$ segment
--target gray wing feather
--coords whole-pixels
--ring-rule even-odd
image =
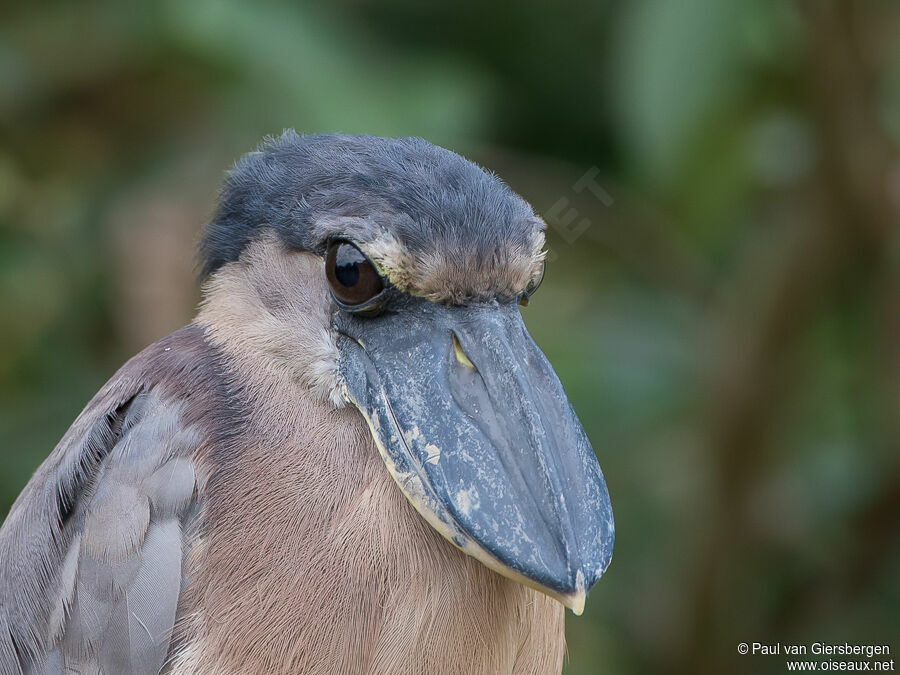
[[[167,657],[183,579],[182,562],[187,551],[184,527],[188,514],[196,511],[196,478],[191,456],[199,443],[197,432],[182,425],[179,403],[162,400],[156,392],[119,384],[99,393],[21,494],[0,531],[0,675],[27,673],[159,673]]]

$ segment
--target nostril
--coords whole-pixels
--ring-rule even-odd
[[[454,350],[454,354],[458,362],[464,366],[473,370],[477,371],[477,369],[465,352],[455,332],[451,330],[451,336]]]

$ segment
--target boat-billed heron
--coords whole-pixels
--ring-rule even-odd
[[[564,605],[580,614],[588,591],[610,564],[614,533],[609,495],[597,460],[556,375],[523,324],[520,309],[540,285],[544,264],[544,225],[529,205],[495,176],[458,155],[420,140],[286,133],[241,159],[227,176],[218,207],[200,245],[204,296],[195,320],[128,361],[95,396],[23,490],[0,530],[0,673],[360,673],[457,675],[560,672],[564,650]]]

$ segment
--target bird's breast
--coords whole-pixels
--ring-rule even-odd
[[[449,545],[415,512],[387,473],[361,417],[355,410],[330,408],[287,390],[275,396],[270,388],[266,397],[247,402],[255,409],[246,427],[229,435],[229,447],[205,447],[197,462],[205,467],[202,538],[194,547],[189,562],[190,584],[183,596],[179,614],[180,653],[173,655],[171,673],[413,673],[448,674],[560,673],[564,648],[562,606],[542,594],[501,577]]]

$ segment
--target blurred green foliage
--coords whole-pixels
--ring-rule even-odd
[[[900,203],[900,4],[886,0],[832,1],[730,0],[413,3],[409,0],[339,0],[326,8],[275,0],[5,2],[0,18],[0,515],[86,402],[127,356],[190,319],[196,299],[191,252],[225,166],[267,134],[288,128],[421,136],[464,153],[500,173],[547,217],[552,255],[547,280],[524,316],[569,390],[607,475],[617,516],[615,563],[590,596],[585,617],[568,619],[569,675],[612,673],[786,672],[782,658],[737,655],[739,641],[808,643],[816,639],[900,645]]]

